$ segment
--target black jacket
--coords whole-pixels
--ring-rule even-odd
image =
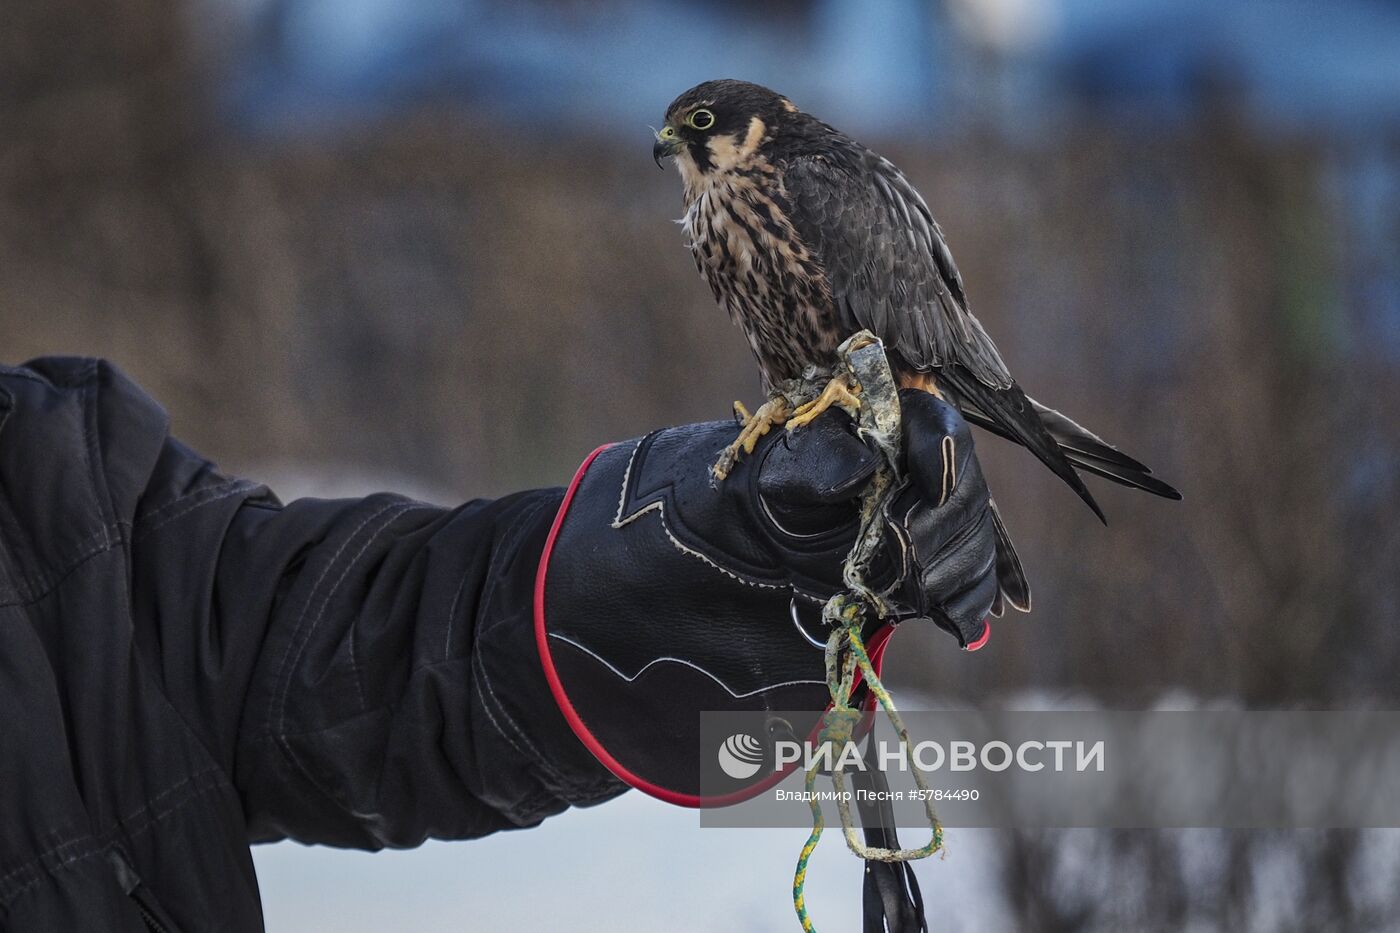
[[[622,788],[574,738],[542,682],[530,619],[535,565],[562,493],[535,491],[447,510],[387,494],[354,501],[300,500],[283,507],[264,487],[225,475],[169,435],[166,413],[110,365],[97,360],[45,359],[0,374],[0,931],[258,930],[263,922],[248,842],[288,839],[362,848],[415,845],[427,838],[467,838],[536,822],[569,806],[609,798]]]

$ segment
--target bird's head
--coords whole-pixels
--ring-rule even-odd
[[[674,157],[687,185],[691,185],[707,174],[728,171],[758,155],[780,129],[801,116],[796,107],[782,95],[756,84],[727,79],[705,82],[681,94],[667,108],[664,125],[656,133],[653,155],[659,166],[663,158]]]

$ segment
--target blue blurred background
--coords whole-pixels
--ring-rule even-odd
[[[228,24],[246,36],[219,92],[227,113],[245,127],[281,134],[389,116],[414,102],[432,99],[479,109],[506,123],[587,133],[635,129],[637,114],[655,111],[659,89],[684,88],[723,72],[778,86],[842,127],[867,135],[931,141],[982,124],[1033,142],[1075,112],[1094,112],[1146,131],[1179,130],[1225,88],[1236,93],[1256,127],[1274,132],[1336,131],[1351,137],[1383,137],[1400,117],[1400,8],[1383,0],[1346,0],[1325,4],[1294,0],[1251,0],[1226,4],[1195,0],[950,0],[942,4],[905,0],[854,3],[788,0],[766,4],[667,2],[500,2],[441,0],[229,0]]]
[[[563,481],[592,447],[667,424],[715,418],[759,390],[747,349],[696,275],[677,228],[679,181],[650,164],[651,130],[674,95],[700,80],[730,75],[766,83],[896,160],[923,191],[948,235],[976,310],[1025,386],[1148,462],[1187,494],[1179,506],[1104,488],[1105,530],[1029,458],[989,438],[978,449],[1036,588],[1036,612],[1000,623],[988,650],[964,657],[936,631],[902,630],[889,669],[896,694],[918,703],[1393,707],[1400,698],[1400,481],[1400,4],[1392,0],[948,0],[645,2],[630,0],[7,0],[0,47],[0,328],[9,362],[53,351],[111,356],[170,407],[177,432],[230,469],[268,482],[286,498],[392,489],[445,503]],[[269,929],[769,930],[791,923],[785,885],[800,839],[783,832],[699,830],[694,815],[632,796],[522,833],[401,853],[355,854],[283,844],[259,850]],[[918,867],[941,930],[1400,930],[1400,840],[1395,833],[956,833],[947,859]],[[831,841],[808,886],[825,929],[855,926],[859,866]]]

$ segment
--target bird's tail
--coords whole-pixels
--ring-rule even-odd
[[[1103,512],[1077,472],[1074,464],[1086,459],[1092,465],[1080,464],[1087,471],[1125,482],[1118,475],[1110,475],[1108,471],[1115,468],[1128,472],[1104,453],[1115,455],[1144,475],[1147,469],[1136,461],[1126,457],[1064,416],[1036,404],[1016,385],[1003,389],[992,388],[969,374],[962,378],[949,379],[951,372],[945,370],[940,374],[939,383],[961,410],[968,421],[1024,446],[1075,491],[1106,525],[1106,520]],[[1056,435],[1056,430],[1064,433],[1064,439]]]
[[[1055,439],[1066,456],[1076,467],[1092,474],[1169,499],[1181,500],[1181,492],[1153,475],[1148,467],[1109,444],[1065,415],[1034,400],[1029,399],[1045,428]]]
[[[1150,474],[1152,470],[1064,415],[1028,397],[1014,384],[1007,389],[995,389],[970,376],[944,370],[937,381],[943,391],[961,410],[967,421],[1027,448],[1072,488],[1103,522],[1104,515],[1076,470],[1080,470],[1166,498],[1180,500],[1181,495],[1176,489]],[[990,508],[996,540],[996,566],[999,588],[992,612],[999,617],[1007,605],[1028,613],[1031,603],[1030,587],[1008,531],[993,501]]]
[[[994,501],[990,501],[990,512],[996,539],[995,565],[999,589],[992,608],[992,614],[998,618],[1002,615],[1007,604],[1021,612],[1031,612],[1031,593],[1029,583],[1013,543]]]
[[[1048,434],[1054,439],[1063,454],[1076,468],[1131,488],[1139,489],[1164,498],[1179,500],[1183,497],[1179,491],[1151,474],[1150,468],[1114,447],[1095,434],[1061,413],[1028,397],[1030,405]],[[968,421],[1007,439],[1020,442],[1020,438],[978,409],[963,411]]]

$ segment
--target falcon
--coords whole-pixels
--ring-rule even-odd
[[[696,264],[717,300],[742,329],[757,360],[769,399],[752,414],[736,402],[743,430],[715,470],[719,480],[732,458],[751,451],[759,438],[776,426],[800,427],[834,405],[851,410],[859,406],[859,386],[837,374],[816,398],[795,408],[783,388],[812,371],[834,371],[838,344],[864,328],[880,338],[899,386],[930,391],[958,407],[968,421],[1027,448],[1078,494],[1102,521],[1105,516],[1079,474],[1079,470],[1174,500],[1181,496],[1143,465],[1060,413],[1028,397],[1013,378],[993,342],[970,309],[962,279],[941,230],[922,197],[894,164],[765,87],[736,80],[715,80],[685,91],[669,106],[652,151],[657,162],[673,157],[682,179],[685,213],[681,222]],[[1004,526],[993,509],[998,538],[998,572],[1004,597],[1016,608],[1029,609],[1029,589]]]

